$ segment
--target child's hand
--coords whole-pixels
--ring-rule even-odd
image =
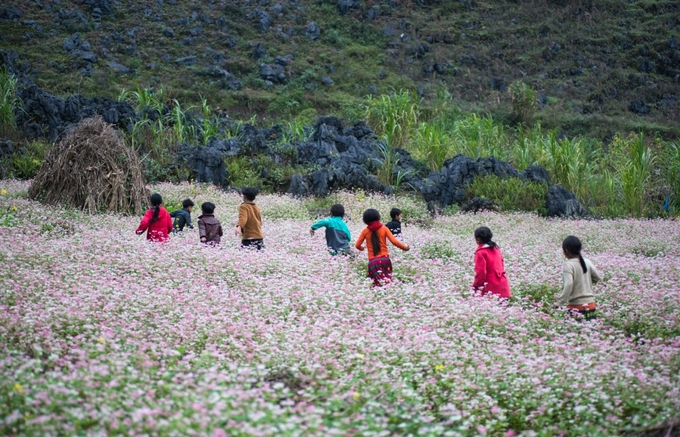
[[[405,247],[404,251],[409,251],[410,250],[410,246],[408,245],[406,245],[406,249]]]
[[[200,241],[204,243],[207,240],[206,237],[202,237],[201,236]]]
[[[310,229],[309,233],[311,234],[309,235],[313,237],[315,234],[315,230],[311,229]]]
[[[144,231],[136,231],[136,234],[139,235],[143,234]]]
[[[366,248],[362,245],[358,247],[358,250],[362,251]]]
[[[242,236],[242,230],[240,226],[236,226],[235,231],[235,235],[238,236]]]

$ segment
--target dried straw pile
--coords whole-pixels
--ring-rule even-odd
[[[50,205],[67,205],[90,213],[107,212],[119,212],[138,215],[144,212],[149,193],[145,186],[140,163],[138,157],[125,143],[121,134],[99,116],[82,120],[70,134],[50,150],[41,168],[29,189],[29,197]]]

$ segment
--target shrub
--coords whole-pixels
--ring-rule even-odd
[[[542,215],[546,213],[546,198],[549,188],[547,184],[524,181],[519,178],[500,178],[494,175],[478,177],[467,187],[467,195],[469,199],[476,197],[485,197],[505,211],[528,211],[537,213]]]
[[[0,68],[0,136],[7,137],[16,130],[15,110],[21,107],[21,100],[16,96],[17,84],[17,79],[4,68]]]
[[[512,117],[514,122],[527,125],[531,125],[533,121],[534,115],[537,108],[537,93],[530,86],[523,82],[517,81],[509,86],[509,91],[511,99],[512,109]]]
[[[29,179],[34,178],[40,169],[47,153],[52,145],[39,141],[34,141],[26,145],[26,152],[24,153],[15,152],[8,160],[10,173],[15,177],[22,179]]]

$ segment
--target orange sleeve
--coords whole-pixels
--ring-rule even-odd
[[[406,250],[407,246],[407,245],[398,240],[391,232],[387,227],[382,227],[386,230],[385,234],[392,244],[403,250]]]
[[[358,250],[363,250],[362,244],[364,241],[366,237],[368,230],[369,229],[365,228],[364,229],[359,236],[355,244],[355,248]]]

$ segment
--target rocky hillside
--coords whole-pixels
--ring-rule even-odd
[[[125,89],[164,87],[169,98],[197,104],[203,96],[235,118],[281,118],[328,113],[357,119],[360,113],[360,103],[367,94],[387,93],[393,89],[411,89],[426,101],[446,90],[462,108],[486,111],[502,119],[510,112],[509,85],[522,80],[538,92],[540,109],[537,116],[544,126],[563,128],[569,135],[585,134],[604,139],[614,133],[644,129],[672,139],[680,136],[680,4],[676,1],[626,0],[533,0],[529,1],[433,0],[292,0],[288,1],[210,0],[191,2],[172,0],[18,0],[0,7],[0,48],[18,51],[20,68],[45,90],[66,97],[74,93],[115,98]]]

